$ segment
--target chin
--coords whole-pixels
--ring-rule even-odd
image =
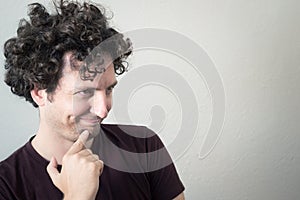
[[[98,135],[100,131],[100,124],[96,124],[98,125],[90,126],[83,126],[79,127],[78,125],[76,132],[79,133],[78,135],[84,131],[86,130],[90,133],[91,137],[94,137]]]
[[[87,129],[89,132],[91,137],[95,137],[99,134],[100,130],[100,123],[98,126],[94,127],[91,129]]]

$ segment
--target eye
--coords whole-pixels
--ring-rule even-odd
[[[75,93],[75,95],[79,95],[85,97],[89,97],[93,95],[94,94],[94,90],[92,89],[84,89],[86,90],[82,90]]]
[[[112,87],[108,87],[106,90],[106,95],[110,95],[112,92],[114,88],[114,86],[110,86]]]

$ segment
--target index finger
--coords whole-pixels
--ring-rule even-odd
[[[74,154],[82,150],[83,149],[85,149],[85,145],[87,140],[89,136],[89,132],[86,130],[84,131],[80,134],[78,138],[70,148],[67,152],[66,154]]]

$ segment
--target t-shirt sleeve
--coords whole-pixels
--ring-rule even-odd
[[[0,188],[0,199],[7,200],[5,199],[9,199],[5,197],[3,193],[2,195],[3,190],[2,192],[2,188]]]
[[[157,200],[170,200],[176,197],[181,193],[183,192],[185,188],[180,179],[176,171],[174,164],[171,164],[159,170],[153,172],[149,172],[149,174],[151,189],[152,199]]]
[[[10,193],[8,187],[6,183],[3,179],[3,177],[0,177],[0,199],[3,200],[7,200],[14,199],[13,195]]]
[[[160,138],[156,134],[147,141],[150,152],[155,152],[153,158],[150,158],[148,162],[152,162],[148,164],[152,168],[148,173],[149,181],[151,189],[152,199],[157,200],[170,200],[176,197],[183,192],[185,188],[179,177],[174,164],[170,156]],[[148,131],[152,131],[149,128]]]
[[[9,200],[12,198],[9,198],[3,190],[4,189],[0,188],[0,199],[3,200]]]

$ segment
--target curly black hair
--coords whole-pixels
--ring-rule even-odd
[[[29,4],[29,10],[28,12],[29,20],[22,19],[17,30],[17,36],[12,38],[8,39],[4,45],[5,67],[6,71],[5,78],[5,82],[11,89],[12,93],[24,98],[36,107],[39,107],[32,99],[30,92],[33,88],[46,89],[47,94],[54,92],[62,75],[63,57],[65,53],[71,51],[77,60],[82,61],[94,51],[102,42],[107,41],[109,48],[102,48],[103,51],[107,51],[112,57],[116,74],[120,75],[127,69],[124,65],[125,59],[132,53],[131,43],[129,39],[124,39],[123,35],[108,25],[108,19],[105,15],[105,10],[102,6],[89,3],[86,2],[82,3],[64,0],[54,3],[56,14],[51,14],[46,10],[44,6],[38,3]]]

